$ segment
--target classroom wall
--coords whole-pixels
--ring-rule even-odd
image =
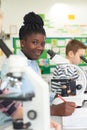
[[[35,0],[37,1],[33,0],[1,0],[1,7],[4,13],[4,16],[3,29],[5,32],[6,33],[10,33],[10,26],[12,25],[16,25],[17,27],[17,35],[18,33],[19,28],[21,25],[23,20],[23,16],[27,13],[31,11],[35,11],[37,13],[41,13],[46,15],[46,19],[49,19],[53,26],[56,27],[62,26],[68,24],[78,24],[82,25],[87,24],[86,11],[87,13],[87,0],[55,0]],[[74,20],[69,20],[68,17],[69,14],[74,14],[75,18]],[[49,31],[48,32],[49,34]]]

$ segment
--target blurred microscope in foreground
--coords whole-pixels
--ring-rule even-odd
[[[23,103],[23,120],[17,120],[13,122],[13,129],[23,129],[23,125],[25,125],[27,130],[51,130],[50,127],[50,115],[49,92],[49,88],[47,83],[38,75],[27,65],[27,61],[26,58],[20,57],[22,56],[14,55],[12,53],[2,40],[0,38],[0,47],[4,53],[5,53],[8,58],[8,68],[9,72],[6,75],[6,80],[3,82],[2,83],[0,89],[2,89],[2,90],[7,87],[8,88],[11,90],[11,93],[9,94],[0,95],[0,100],[13,100],[22,101]],[[22,93],[21,87],[22,85],[22,81],[23,75],[25,72],[30,81],[31,80],[35,88],[36,89],[32,92]],[[14,90],[16,91],[13,91]]]

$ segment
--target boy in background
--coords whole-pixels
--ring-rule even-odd
[[[73,39],[71,40],[70,40],[66,46],[66,50],[65,54],[66,52],[66,57],[69,61],[71,64],[78,65],[81,63],[81,58],[79,57],[85,55],[85,50],[87,47],[87,46],[86,46],[81,42],[77,40]],[[66,65],[67,66],[63,65],[57,65],[53,74],[52,80],[53,79],[64,79],[69,78],[67,79],[72,78],[75,80],[79,77],[78,72],[76,69],[72,69],[72,67],[69,67]],[[62,95],[62,88],[59,82],[56,82],[52,81],[51,84],[51,90],[53,93]],[[71,91],[66,91],[69,93],[71,93]],[[64,85],[63,87],[65,87]]]

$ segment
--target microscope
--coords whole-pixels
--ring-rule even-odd
[[[32,70],[32,68],[27,65],[27,59],[17,55],[12,54],[12,53],[6,45],[3,40],[0,39],[0,46],[3,51],[6,55],[8,60],[8,68],[9,72],[6,75],[6,80],[2,82],[0,89],[2,89],[2,90],[7,87],[8,88],[11,90],[10,94],[4,94],[0,95],[0,100],[14,100],[21,101],[23,104],[23,120],[17,120],[13,121],[13,129],[23,129],[23,125],[25,125],[27,130],[52,130],[50,127],[50,110],[49,93],[49,87],[47,83],[38,75]],[[23,75],[25,72],[27,76],[34,86],[34,90],[30,92],[24,93],[23,93],[21,89],[22,83],[22,81]],[[16,90],[14,91],[12,91],[12,90]]]
[[[75,102],[77,106],[82,106],[83,103],[86,99],[87,101],[87,94],[85,94],[85,92],[87,84],[86,74],[85,73],[80,67],[69,63],[69,61],[65,58],[57,54],[53,51],[52,50],[48,50],[47,53],[49,54],[50,58],[51,61],[56,64],[60,66],[61,68],[61,65],[63,70],[64,68],[65,74],[66,76],[68,74],[66,74],[69,70],[70,73],[72,73],[70,78],[70,76],[67,76],[63,78],[51,79],[51,82],[55,82],[53,83],[58,84],[56,83],[60,84],[62,91],[61,96],[63,96],[63,98],[67,101],[71,101]],[[73,79],[73,75],[72,75],[74,71],[73,70],[75,69],[77,71],[78,77],[77,79]],[[80,58],[86,62],[87,62],[87,59],[86,61],[85,57],[81,56]],[[71,95],[70,95],[66,92],[69,90],[71,91]],[[55,103],[55,100],[58,100],[58,102],[62,102],[59,100],[58,99],[58,98],[54,100]],[[63,86],[67,86],[65,88],[61,87]],[[56,97],[55,93],[54,95],[53,93],[54,97]],[[66,71],[67,69],[67,72]]]

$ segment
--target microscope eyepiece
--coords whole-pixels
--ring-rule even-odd
[[[49,50],[46,52],[50,55],[50,59],[52,59],[56,54],[54,51],[50,50]]]
[[[80,56],[81,59],[86,63],[87,63],[87,59],[83,56]]]

